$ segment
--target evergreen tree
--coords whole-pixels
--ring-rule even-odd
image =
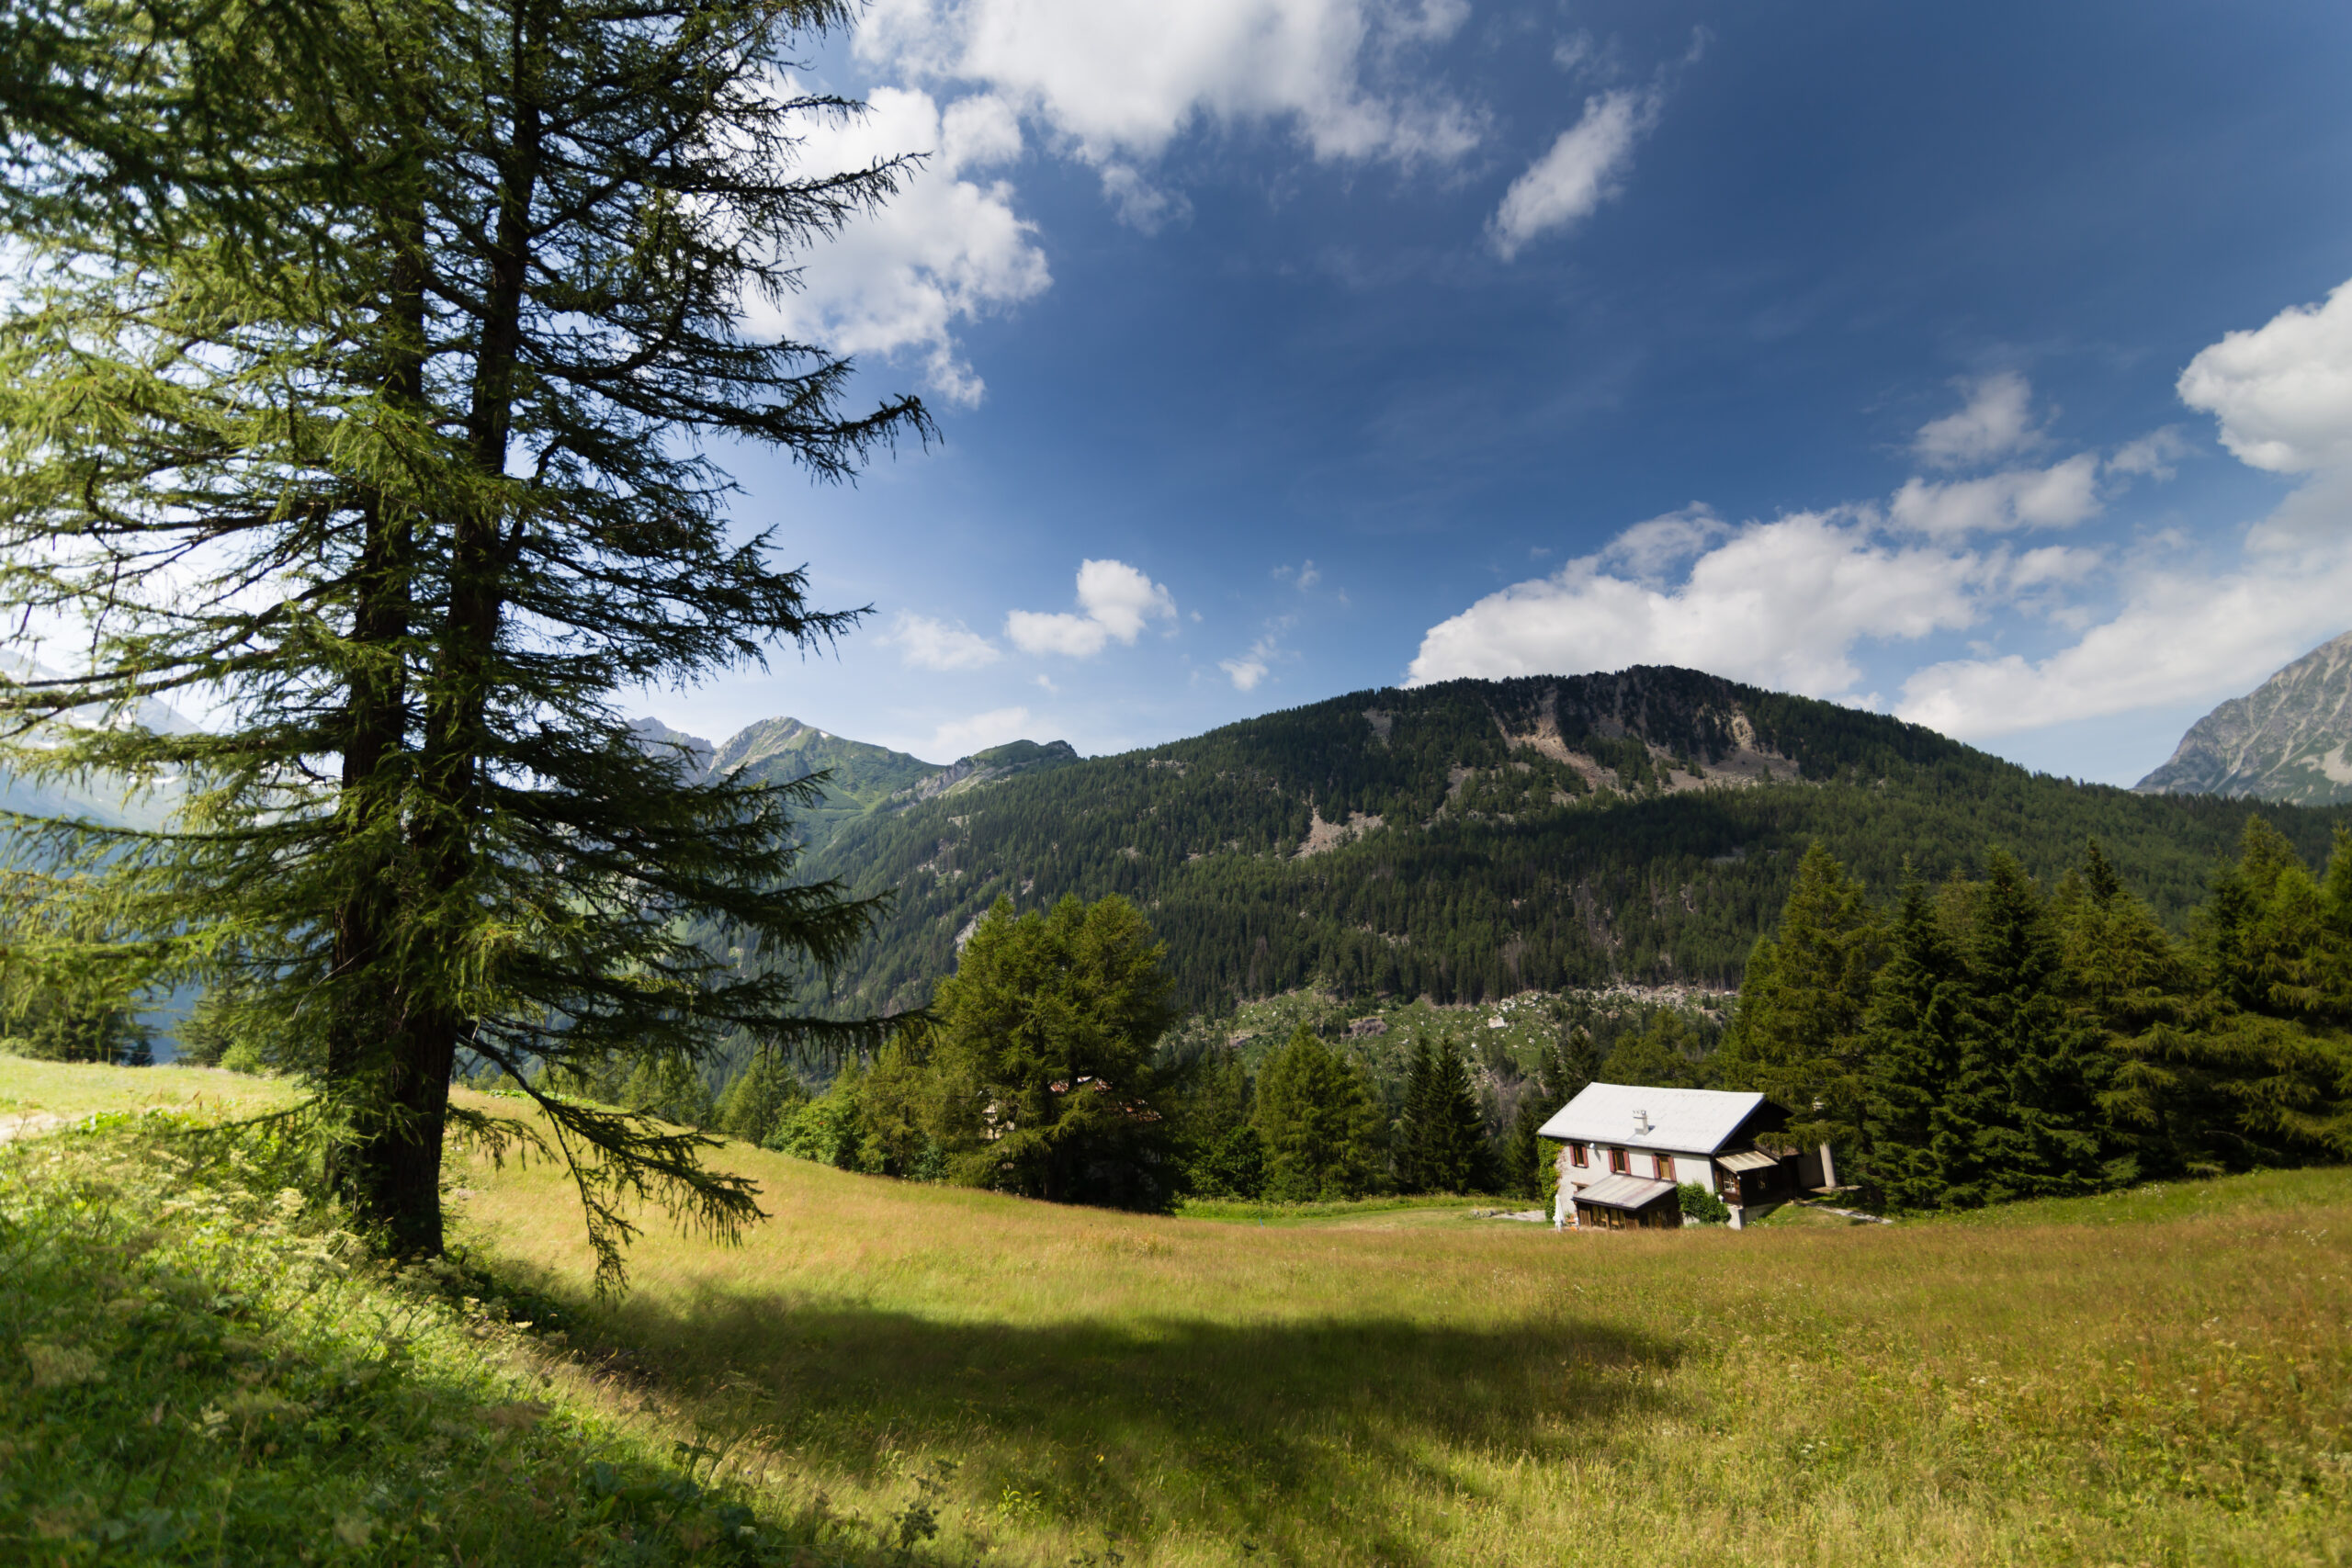
[[[1265,1194],[1268,1179],[1267,1156],[1263,1140],[1256,1125],[1245,1122],[1231,1129],[1193,1165],[1194,1190],[1205,1195],[1255,1201]]]
[[[1284,1202],[1361,1197],[1370,1185],[1377,1111],[1367,1082],[1354,1063],[1328,1047],[1304,1023],[1261,1064],[1257,1089],[1256,1122],[1266,1155],[1266,1196]]]
[[[1974,902],[1959,1066],[1932,1143],[1949,1183],[1950,1201],[1965,1204],[2089,1190],[2098,1183],[2100,1151],[2097,1127],[2098,1064],[2064,1004],[2057,945],[2046,901],[2011,856],[1996,849]]]
[[[947,1102],[949,1080],[933,1068],[931,1031],[919,1020],[901,1029],[883,1048],[865,1079],[859,1100],[862,1157],[858,1168],[902,1179],[941,1180],[948,1174],[947,1134],[954,1115]]]
[[[1171,1076],[1171,1092],[1162,1101],[1171,1122],[1174,1140],[1190,1174],[1191,1190],[1210,1195],[1255,1196],[1237,1190],[1231,1159],[1247,1159],[1243,1145],[1233,1142],[1239,1130],[1249,1125],[1255,1089],[1251,1075],[1238,1051],[1219,1044],[1177,1068]],[[1262,1168],[1261,1149],[1253,1156]],[[1262,1168],[1256,1181],[1262,1183]]]
[[[2203,1055],[2201,1013],[2187,956],[2142,901],[2126,893],[2097,839],[2087,842],[2082,864],[2062,880],[2052,908],[2071,1025],[2094,1055],[2098,1122],[2111,1164],[2106,1178],[2110,1183],[2178,1173],[2205,1163],[2203,1121],[2219,1109],[2197,1059]]]
[[[1866,1115],[1867,1160],[1860,1172],[1864,1184],[1883,1201],[1900,1209],[1932,1209],[1943,1200],[1946,1179],[1934,1145],[1934,1110],[1958,1066],[1961,1012],[1964,998],[1964,974],[1959,954],[1943,929],[1938,908],[1918,877],[1906,876],[1889,941],[1887,960],[1874,977],[1865,1028],[1871,1072]]]
[[[51,6],[13,17],[0,226],[18,269],[0,335],[0,599],[91,628],[65,676],[0,682],[0,719],[18,739],[0,762],[29,776],[100,771],[144,786],[172,773],[188,781],[177,833],[130,834],[54,822],[39,841],[51,904],[100,903],[115,952],[171,976],[248,981],[322,1099],[334,1184],[397,1251],[437,1251],[442,1135],[452,1123],[488,1139],[537,1139],[531,1124],[450,1106],[447,1089],[462,1049],[535,1096],[537,1063],[709,1059],[729,1037],[836,1050],[879,1043],[879,1022],[808,1017],[797,985],[853,948],[872,911],[796,874],[787,808],[808,793],[692,781],[635,743],[616,696],[836,636],[851,620],[810,606],[803,576],[733,536],[713,444],[767,444],[824,479],[848,474],[878,445],[927,427],[911,400],[843,415],[846,363],[804,344],[743,337],[741,301],[786,289],[805,247],[891,191],[903,164],[800,178],[788,166],[805,126],[848,106],[775,87],[800,39],[846,19],[836,1],[464,0],[452,5],[177,9]],[[617,1277],[631,1199],[660,1197],[724,1233],[758,1215],[752,1185],[702,1168],[703,1140],[579,1100],[537,1097],[582,1201],[604,1280]],[[141,703],[185,690],[216,694],[220,728],[174,736],[135,723]],[[689,939],[698,921],[762,962],[740,966]]]
[[[695,1061],[682,1054],[639,1060],[621,1091],[620,1100],[628,1110],[682,1126],[703,1128],[713,1121],[713,1097]]]
[[[1519,1100],[1503,1158],[1503,1186],[1510,1195],[1541,1202],[1550,1200],[1554,1179],[1546,1143],[1539,1136],[1539,1129],[1546,1118],[1534,1096],[1522,1094]]]
[[[2352,1145],[2352,1043],[2344,1032],[2352,1016],[2343,978],[2352,935],[2352,860],[2341,829],[2324,881],[2316,881],[2280,834],[2257,814],[2248,816],[2237,861],[2221,865],[2197,923],[2197,955],[2207,991],[2178,1025],[2166,1019],[2134,1045],[2132,1081],[2146,1080],[2187,1168],[2205,1172],[2345,1156]]]
[[[1442,1160],[1438,1151],[1440,1108],[1438,1057],[1425,1036],[1414,1042],[1393,1149],[1395,1180],[1399,1192],[1414,1193],[1436,1190],[1441,1185]]]
[[[1153,1050],[1172,1020],[1166,1003],[1169,983],[1159,966],[1164,952],[1133,906],[1114,895],[1090,906],[1067,897],[1046,912],[1017,916],[1010,900],[1001,898],[968,938],[956,974],[938,987],[929,1053],[943,1078],[956,1088],[943,1132],[959,1180],[1058,1201],[1135,1207],[1160,1207],[1174,1197],[1174,1145],[1159,1100]]]
[[[1545,1043],[1539,1055],[1536,1082],[1546,1107],[1546,1117],[1568,1103],[1600,1076],[1600,1058],[1590,1030],[1580,1024],[1563,1030],[1555,1039]]]
[[[1601,1066],[1599,1077],[1604,1082],[1666,1087],[1704,1088],[1715,1081],[1717,1062],[1705,1054],[1704,1043],[1681,1014],[1669,1007],[1654,1011],[1644,1030],[1623,1037]]]
[[[755,1049],[747,1066],[729,1084],[714,1107],[713,1126],[722,1134],[756,1145],[763,1145],[784,1115],[808,1099],[807,1089],[781,1050]]]
[[[28,879],[21,874],[0,874],[0,1039],[10,1052],[38,1059],[120,1065],[147,1065],[152,1062],[151,1036],[137,1013],[143,978],[141,966],[107,951],[108,930],[86,904],[29,910],[11,901]]]
[[[1450,1040],[1434,1058],[1430,1088],[1430,1112],[1423,1145],[1429,1190],[1462,1193],[1491,1191],[1498,1183],[1495,1162],[1483,1115],[1464,1057],[1457,1044]]]
[[[1817,840],[1807,851],[1769,948],[1761,941],[1751,971],[1760,958],[1763,974],[1752,998],[1745,985],[1734,1028],[1718,1055],[1717,1070],[1729,1086],[1761,1092],[1789,1115],[1789,1135],[1799,1144],[1829,1143],[1853,1156],[1865,1156],[1870,1071],[1864,1024],[1883,936],[1859,885]]]

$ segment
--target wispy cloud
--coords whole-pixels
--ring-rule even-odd
[[[953,761],[995,745],[1023,738],[1023,731],[1030,724],[1031,711],[1024,706],[1014,705],[991,710],[940,724],[928,749],[933,757]]]
[[[1914,439],[1913,449],[1922,461],[1939,468],[1972,466],[2002,458],[2041,446],[2045,439],[2032,420],[2030,386],[2023,376],[2010,371],[1962,383],[1970,394],[1962,409],[1923,424]]]
[[[902,660],[909,666],[940,671],[977,669],[996,663],[1003,655],[989,638],[973,632],[959,622],[953,623],[901,610],[880,640],[899,648]]]
[[[1656,90],[1620,89],[1588,98],[1578,122],[1560,134],[1549,150],[1513,182],[1490,223],[1490,240],[1497,253],[1508,262],[1536,238],[1574,226],[1618,192],[1637,142],[1655,124],[1663,96]]]

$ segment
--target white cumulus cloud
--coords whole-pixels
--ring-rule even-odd
[[[1581,119],[1567,130],[1510,186],[1490,225],[1490,237],[1498,253],[1507,262],[1533,239],[1580,221],[1615,193],[1638,140],[1655,122],[1660,99],[1656,92],[1621,89],[1587,99]]]
[[[1970,397],[1964,408],[1922,425],[1914,442],[1914,450],[1925,462],[1946,468],[1992,461],[2041,444],[2041,437],[2031,418],[2030,384],[2022,375],[2003,372],[1970,383]]]
[[[1979,739],[2148,707],[2243,693],[2318,643],[2342,632],[2352,616],[2352,551],[2337,548],[2254,557],[2232,572],[2171,570],[2148,573],[2132,583],[2120,612],[2091,627],[2073,645],[2038,661],[2015,655],[1936,663],[1908,676],[1896,709],[1901,716],[1962,739]]]
[[[1295,624],[1295,617],[1283,616],[1272,622],[1265,632],[1241,655],[1219,661],[1219,668],[1226,672],[1236,690],[1246,693],[1254,690],[1271,671],[1271,663],[1279,649],[1281,634]]]
[[[1083,160],[1097,166],[1157,158],[1177,136],[1201,121],[1229,127],[1288,121],[1317,158],[1451,161],[1476,145],[1478,127],[1473,113],[1419,81],[1399,62],[1403,52],[1442,42],[1466,20],[1468,6],[1456,0],[1426,0],[1417,6],[1386,0],[875,0],[856,38],[856,51],[870,64],[923,80],[976,84],[1020,107]]]
[[[1912,479],[1889,501],[1731,527],[1700,505],[1626,528],[1602,551],[1490,595],[1426,633],[1408,680],[1577,672],[1652,661],[1689,665],[1786,690],[1856,701],[1859,649],[1971,628],[1997,615],[2061,630],[2069,640],[2045,656],[1999,652],[1989,638],[1969,658],[1936,660],[1904,677],[1895,712],[1953,736],[1973,739],[2238,694],[2352,622],[2352,283],[2320,306],[2288,310],[2256,331],[2233,333],[2196,356],[2177,384],[2184,401],[2215,414],[2224,445],[2253,467],[2309,477],[2246,533],[2234,560],[2174,535],[2143,539],[2128,548],[1973,543],[1982,535],[2078,525],[2102,511],[2101,476],[2166,478],[2188,444],[2169,426],[2118,448],[1960,479]],[[1946,468],[2000,461],[2043,442],[2021,381],[1973,384],[1962,412],[1922,428],[1917,455]]]
[[[981,668],[993,663],[1003,656],[994,643],[961,625],[901,610],[880,639],[899,649],[902,660],[909,666],[942,671]]]
[[[1946,661],[1917,671],[1905,682],[1900,713],[1962,737],[1984,737],[2162,705],[2209,700],[2248,690],[2277,669],[2352,625],[2352,281],[2319,305],[2290,308],[2256,330],[2233,332],[2195,355],[2176,384],[2184,403],[2215,416],[2223,446],[2254,468],[2310,476],[2251,530],[2235,566],[2146,566],[2126,581],[2120,606],[2067,647],[2040,660],[2018,656]],[[2187,445],[2168,428],[2120,449],[2108,466],[2116,472],[2163,475]]]
[[[777,303],[753,302],[747,310],[753,329],[784,331],[842,354],[918,357],[931,390],[953,402],[978,403],[985,385],[957,346],[956,326],[1032,299],[1050,287],[1050,272],[1031,224],[1015,212],[1012,186],[985,173],[1018,158],[1023,146],[1018,119],[1005,100],[986,95],[968,96],[942,108],[925,91],[886,86],[872,93],[865,117],[812,129],[803,151],[803,167],[814,173],[853,169],[899,154],[929,152],[931,157],[878,211],[860,216],[808,254],[801,290]]]
[[[1893,544],[1874,538],[1866,514],[1802,513],[1729,530],[1695,558],[1678,584],[1645,581],[1610,571],[1610,552],[1572,561],[1551,576],[1503,589],[1428,631],[1408,673],[1409,685],[1450,679],[1614,670],[1639,663],[1683,664],[1784,690],[1826,696],[1847,693],[1860,674],[1849,655],[1861,638],[1911,639],[1970,625],[1976,618],[1975,591],[1996,568],[1974,552]],[[1661,559],[1650,547],[1668,532],[1646,524],[1630,554],[1645,566]],[[1705,523],[1679,513],[1669,522],[1686,544],[1706,536]]]
[[[1888,506],[1890,518],[1899,527],[1933,536],[1955,536],[1973,532],[2072,526],[2098,514],[2103,509],[2097,485],[2101,465],[2097,456],[2086,452],[2044,468],[2014,469],[1971,479],[1938,483],[1914,477],[1900,489]]]
[[[2287,309],[2257,330],[2232,332],[2196,355],[2179,377],[2177,389],[2185,404],[2217,417],[2222,443],[2236,457],[2255,468],[2284,474],[2352,467],[2352,280],[2335,288],[2324,304]]]
[[[1077,576],[1078,612],[1046,613],[1018,610],[1009,613],[1004,631],[1016,647],[1031,654],[1054,654],[1080,659],[1092,657],[1113,640],[1132,646],[1150,619],[1175,617],[1176,606],[1167,589],[1131,565],[1114,559],[1082,561]]]

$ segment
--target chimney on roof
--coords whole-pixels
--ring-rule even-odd
[[[1636,1110],[1634,1114],[1635,1133],[1639,1135],[1647,1135],[1651,1130],[1650,1120],[1646,1111]]]

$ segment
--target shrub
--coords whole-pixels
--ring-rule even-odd
[[[1729,1210],[1719,1196],[1694,1181],[1679,1184],[1678,1192],[1681,1213],[1704,1224],[1725,1224],[1730,1218]]]

